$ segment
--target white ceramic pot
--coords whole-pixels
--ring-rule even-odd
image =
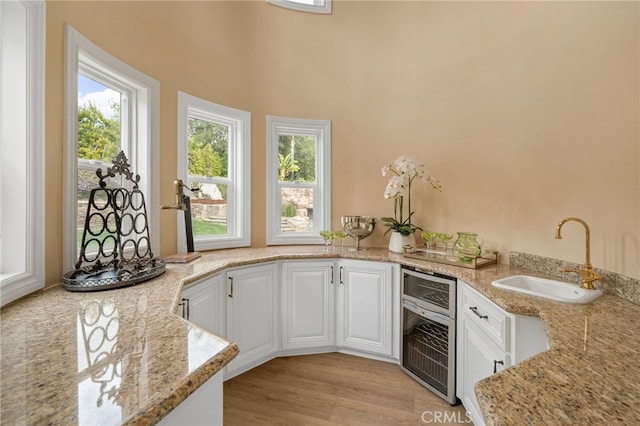
[[[393,231],[390,238],[388,250],[392,252],[399,253],[403,253],[403,245],[411,245],[415,246],[415,235],[414,233],[404,236],[400,232]]]

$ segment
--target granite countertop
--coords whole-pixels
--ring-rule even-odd
[[[486,422],[490,425],[539,424],[640,424],[640,365],[638,358],[640,343],[637,334],[640,327],[640,306],[617,296],[605,294],[589,304],[583,305],[560,303],[498,289],[490,285],[492,280],[503,276],[521,273],[544,276],[527,270],[512,268],[490,268],[477,272],[475,279],[467,282],[506,311],[517,314],[541,317],[544,321],[550,349],[487,378],[476,385],[476,394]],[[519,335],[515,339],[528,337]]]
[[[236,344],[204,331],[175,314],[182,278],[192,274],[193,266],[169,266],[165,273],[156,279],[127,288],[87,293],[68,292],[60,286],[37,292],[0,310],[1,347],[0,394],[0,420],[1,424],[20,425],[50,424],[55,425],[84,425],[155,424],[239,353]]]
[[[234,249],[203,253],[202,258],[187,265],[168,265],[166,273],[156,279],[127,288],[89,293],[71,293],[58,286],[33,294],[0,310],[1,343],[0,398],[0,421],[4,424],[94,424],[98,416],[103,424],[154,424],[236,356],[238,349],[234,343],[205,331],[175,315],[182,286],[229,267],[285,259],[344,258],[401,263],[460,278],[507,311],[516,314],[538,316],[545,321],[550,349],[482,381],[475,388],[487,424],[640,424],[640,366],[637,355],[640,351],[640,341],[636,335],[640,322],[640,306],[617,296],[606,294],[586,306],[557,303],[494,288],[490,284],[494,279],[516,274],[545,275],[520,267],[496,265],[476,270],[412,259],[377,248],[357,252],[323,253],[321,246],[284,246],[280,247]]]

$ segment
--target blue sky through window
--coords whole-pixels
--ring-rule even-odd
[[[91,101],[107,118],[113,117],[113,112],[110,106],[111,102],[120,103],[120,93],[83,75],[78,74],[78,106],[88,105]]]

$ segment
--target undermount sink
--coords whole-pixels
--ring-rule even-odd
[[[560,281],[524,275],[516,275],[492,281],[493,286],[507,290],[540,297],[552,300],[570,303],[583,304],[591,302],[602,294],[602,290],[591,290],[585,289],[577,285]]]

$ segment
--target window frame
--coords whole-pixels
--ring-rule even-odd
[[[65,168],[63,178],[64,186],[63,191],[64,212],[63,225],[63,267],[65,271],[73,270],[78,257],[77,232],[77,183],[78,161],[77,153],[78,71],[92,69],[98,75],[102,73],[109,77],[111,83],[116,82],[129,92],[129,105],[128,112],[121,111],[121,119],[129,121],[125,127],[130,130],[131,152],[126,153],[133,172],[141,176],[140,187],[145,197],[151,247],[155,257],[159,254],[160,240],[159,211],[159,97],[160,87],[159,82],[116,58],[87,39],[70,25],[65,23],[65,124],[64,128],[65,148],[64,152]]]
[[[308,244],[322,244],[323,240],[318,231],[325,229],[331,229],[331,122],[327,120],[302,119],[272,116],[267,115],[266,145],[267,149],[266,158],[267,183],[266,181],[267,205],[267,245]],[[278,170],[278,139],[280,135],[292,135],[316,136],[316,184],[288,182],[280,182]],[[303,188],[309,187],[314,189],[313,208],[313,230],[309,232],[281,232],[281,188],[291,186]]]
[[[135,154],[135,150],[133,144],[131,135],[135,133],[136,115],[136,111],[131,107],[137,103],[136,92],[113,77],[100,64],[95,64],[89,65],[90,59],[88,58],[83,62],[78,64],[78,73],[103,85],[124,95],[120,102],[126,106],[121,108],[120,112],[121,118],[121,148],[125,140],[127,144],[125,152]],[[93,160],[86,160],[77,158],[77,162],[82,165],[82,169],[94,171],[101,167],[109,166],[111,164]],[[132,163],[133,159],[127,153],[128,158]]]
[[[231,127],[231,132],[228,149],[228,172],[226,178],[212,178],[196,179],[200,182],[227,184],[227,234],[223,236],[207,237],[194,237],[194,250],[198,251],[227,248],[248,247],[251,243],[251,113],[246,111],[226,106],[202,99],[178,90],[177,161],[177,175],[188,187],[190,180],[188,173],[188,151],[187,128],[189,117],[210,121]],[[183,214],[177,214],[177,249],[179,253],[187,251],[185,226]]]
[[[25,246],[22,253],[24,264],[23,270],[0,278],[0,307],[45,286],[45,190],[45,177],[44,173],[45,155],[45,93],[46,1],[18,1],[25,9],[25,61],[26,71],[24,93],[26,103],[25,114],[25,162],[22,176],[13,176],[16,180],[25,182],[18,187],[24,192],[25,200],[23,212],[26,219],[22,230]],[[20,207],[7,198],[11,195],[1,191],[2,206],[9,206],[13,209]],[[4,120],[4,114],[0,112],[0,122]],[[3,92],[3,104],[5,98]]]
[[[314,4],[308,4],[302,3],[292,0],[267,0],[267,4],[268,3],[281,7],[288,9],[311,13],[322,14],[332,14],[332,0],[314,0]]]

